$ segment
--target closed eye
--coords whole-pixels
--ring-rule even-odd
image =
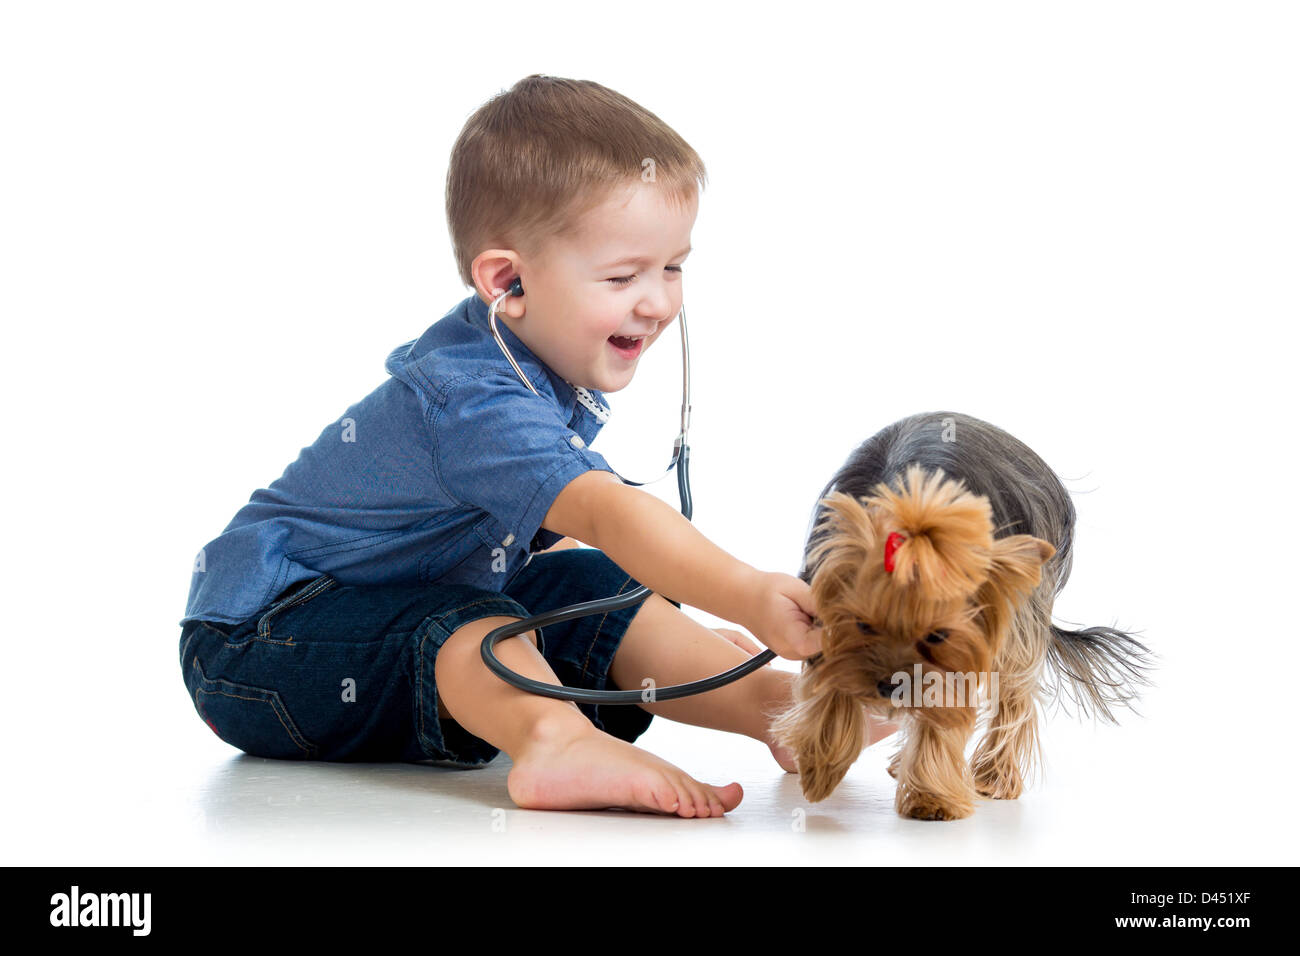
[[[613,277],[605,280],[617,286],[621,287],[631,283],[636,275],[621,277]],[[664,271],[674,272],[680,274],[684,271],[681,266],[667,266]]]

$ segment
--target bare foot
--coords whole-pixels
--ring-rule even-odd
[[[798,773],[794,750],[778,743],[771,733],[770,724],[777,714],[789,707],[792,702],[793,683],[796,675],[787,671],[766,667],[761,670],[767,683],[761,684],[755,679],[752,685],[758,696],[751,706],[751,712],[756,712],[764,715],[763,735],[760,739],[768,745],[773,757],[781,768],[788,773]]]
[[[874,714],[868,714],[868,732],[867,747],[899,731],[902,725],[897,719],[884,717]]]
[[[684,817],[720,816],[739,805],[744,794],[739,782],[717,787],[701,783],[670,763],[588,724],[586,728],[544,736],[520,753],[507,777],[507,792],[518,807],[529,809],[602,809],[618,807],[641,812],[672,814]]]
[[[790,773],[798,773],[797,764],[794,753],[790,748],[780,745],[770,738],[766,741],[773,756],[782,769]]]

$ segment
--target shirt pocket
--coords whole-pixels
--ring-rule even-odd
[[[415,525],[360,535],[308,549],[300,549],[286,553],[278,580],[282,580],[295,569],[309,569],[317,574],[339,577],[351,584],[367,586],[380,585],[403,579],[409,583],[411,576],[418,573],[417,564],[421,561],[418,539],[422,532],[440,521],[440,516],[434,515]]]

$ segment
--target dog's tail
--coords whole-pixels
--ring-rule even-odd
[[[1056,679],[1047,689],[1059,706],[1063,697],[1069,698],[1086,718],[1092,712],[1111,724],[1119,723],[1111,708],[1120,706],[1133,709],[1133,703],[1140,696],[1139,687],[1152,685],[1150,674],[1158,657],[1130,633],[1111,627],[1098,626],[1077,630],[1063,628],[1053,623],[1051,627],[1052,640],[1048,649],[1049,671]]]

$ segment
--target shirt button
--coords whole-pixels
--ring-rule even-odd
[[[573,446],[577,448],[581,448],[585,447],[585,443],[579,434],[571,437],[570,441]]]
[[[508,547],[514,540],[514,536],[511,532],[502,542],[502,547]]]

